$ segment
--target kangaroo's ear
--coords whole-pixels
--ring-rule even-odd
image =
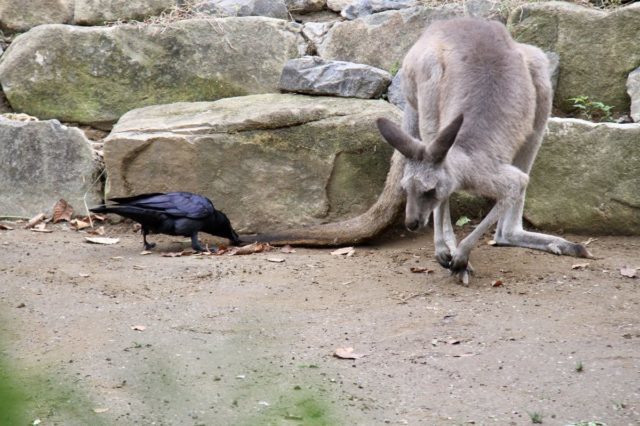
[[[397,125],[391,121],[385,118],[379,118],[375,121],[380,132],[386,141],[406,157],[409,159],[421,161],[425,158],[426,153],[426,149],[425,145],[405,132]]]
[[[428,155],[432,158],[435,163],[441,162],[445,157],[447,153],[455,141],[463,122],[463,115],[461,114],[457,117],[441,131],[440,131],[435,140],[431,143],[427,149]]]

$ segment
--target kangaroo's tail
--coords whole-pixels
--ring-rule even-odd
[[[352,244],[357,244],[373,238],[389,227],[397,216],[404,201],[404,195],[400,185],[404,166],[404,157],[396,150],[392,157],[390,167],[383,190],[377,201],[364,213],[356,217],[339,222],[311,226],[285,231],[252,235],[241,235],[240,239],[243,243],[260,242],[268,242],[274,245],[325,246],[332,246]]]

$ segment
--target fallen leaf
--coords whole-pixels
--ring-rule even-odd
[[[90,277],[90,274],[88,273],[79,273],[79,276],[85,278]]]
[[[95,408],[92,410],[96,413],[104,413],[110,410],[108,409],[110,408]]]
[[[80,230],[86,228],[90,226],[90,224],[81,220],[77,219],[74,219],[70,221],[70,224],[76,228],[76,230]]]
[[[331,255],[337,255],[335,256],[345,255],[348,257],[352,256],[356,252],[355,251],[354,247],[349,246],[351,247],[345,247],[335,250],[331,252]]]
[[[503,281],[501,280],[496,280],[492,282],[492,287],[499,287],[503,285]]]
[[[434,270],[424,267],[411,267],[410,270],[413,273],[427,273],[425,274],[433,273],[434,271]]]
[[[101,236],[105,235],[106,231],[105,232],[104,226],[100,226],[100,227],[93,229],[87,231],[87,233],[93,235],[97,235]]]
[[[282,247],[281,247],[280,251],[283,253],[291,254],[296,252],[295,248],[294,250],[290,245],[286,245]]]
[[[96,221],[104,221],[106,220],[106,216],[101,215],[97,214],[91,214],[90,216],[91,220]],[[84,218],[87,220],[88,220],[88,218]]]
[[[162,252],[161,255],[163,257],[181,257],[183,254],[182,250],[181,252]]]
[[[34,227],[37,224],[44,220],[46,216],[45,215],[44,213],[40,213],[32,218],[28,221],[24,228],[27,229]]]
[[[233,247],[229,249],[229,250],[225,252],[228,255],[246,255],[268,251],[273,248],[267,243],[260,243],[256,242],[242,247]]]
[[[142,325],[134,325],[136,326],[131,326],[131,329],[137,331],[144,331],[146,328],[146,326]]]
[[[46,223],[41,223],[36,225],[30,230],[33,232],[50,233],[54,231],[50,229],[46,229]]]
[[[144,250],[139,254],[142,255],[147,255],[152,254],[152,251]]]
[[[587,262],[583,263],[572,264],[571,269],[584,269],[591,264]]]
[[[97,237],[85,237],[85,240],[90,243],[106,245],[111,245],[116,244],[119,242],[119,238]]]
[[[635,268],[624,266],[626,267],[621,268],[620,271],[621,275],[625,277],[631,278],[635,278],[637,275],[636,276],[637,270],[637,268]]]
[[[52,218],[54,223],[62,221],[70,221],[73,214],[73,210],[72,206],[68,204],[66,200],[61,199],[54,205]]]
[[[267,261],[275,263],[281,263],[285,262],[285,258],[271,257],[266,259]]]
[[[353,353],[354,349],[355,348],[349,347],[345,348],[337,348],[334,353],[334,356],[338,358],[345,359],[358,359],[364,356],[365,355]]]
[[[12,230],[15,229],[7,225],[3,224],[0,223],[0,230]]]

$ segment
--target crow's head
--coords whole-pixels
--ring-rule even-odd
[[[208,222],[206,227],[202,229],[203,231],[213,235],[229,239],[232,245],[241,245],[241,242],[239,236],[233,228],[228,218],[225,214],[217,210],[213,216],[212,220]]]

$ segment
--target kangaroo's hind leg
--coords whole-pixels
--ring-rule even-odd
[[[525,198],[525,191],[523,190],[515,202],[507,208],[499,220],[494,238],[497,245],[516,246],[540,250],[560,255],[567,255],[579,257],[593,257],[586,248],[581,244],[571,242],[559,237],[540,233],[525,231],[522,222]],[[546,59],[529,61],[529,68],[536,90],[536,109],[533,132],[527,138],[526,142],[516,155],[513,165],[528,175],[530,171],[542,141],[551,107],[552,90],[549,82],[548,71],[545,67]],[[523,46],[524,52],[529,55],[544,55],[537,50],[533,51],[529,46]]]

